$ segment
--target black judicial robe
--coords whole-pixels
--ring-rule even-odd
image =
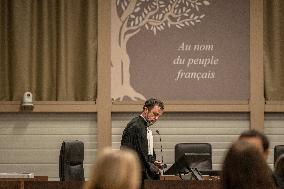
[[[155,159],[156,161],[155,152],[153,156],[149,155],[148,154],[148,150],[147,129],[147,123],[146,121],[143,117],[139,116],[134,118],[127,124],[127,125],[123,132],[121,143],[121,148],[126,147],[132,149],[136,151],[140,159],[142,171],[142,179],[159,179],[159,175],[157,173],[158,169],[154,164]]]

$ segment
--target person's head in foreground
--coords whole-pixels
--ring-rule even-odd
[[[111,150],[110,148],[106,148],[99,153],[94,166],[92,175],[91,175],[90,179],[86,185],[85,184],[85,189],[140,189],[141,179],[141,170],[138,158],[135,152],[127,149],[119,150]]]
[[[251,130],[247,130],[241,133],[239,137],[239,140],[243,140],[248,142],[256,146],[261,152],[265,160],[267,160],[269,153],[269,141],[266,135],[259,131],[252,129]]]
[[[223,164],[221,180],[223,189],[272,189],[276,188],[274,182],[272,178],[272,174],[262,154],[258,148],[254,145],[246,141],[242,140],[237,140],[239,141],[234,142],[227,153],[224,160]]]

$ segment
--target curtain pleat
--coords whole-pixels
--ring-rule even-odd
[[[20,100],[25,92],[30,90],[33,94],[34,100],[39,101],[84,101],[96,99],[97,74],[96,58],[97,54],[97,0],[0,0],[0,7],[1,11],[0,16],[0,42],[1,46],[0,51],[0,101],[9,101]]]

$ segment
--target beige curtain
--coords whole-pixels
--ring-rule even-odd
[[[264,60],[265,92],[265,96],[266,100],[284,100],[284,0],[264,0]]]
[[[97,56],[97,0],[0,0],[0,101],[8,101],[21,100],[25,91],[32,91],[34,100],[41,101],[84,101],[96,99],[97,74],[96,58]]]

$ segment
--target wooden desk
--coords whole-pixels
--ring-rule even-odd
[[[160,175],[160,180],[180,180],[182,179],[178,176],[170,175],[162,175],[161,177]]]
[[[5,181],[1,180],[0,183],[0,189],[20,189],[22,188],[22,184],[21,181]]]
[[[206,180],[202,181],[198,181],[192,180],[193,181],[175,180],[159,180],[155,181],[147,180],[144,183],[144,189],[219,189],[221,188],[220,181]]]
[[[67,182],[69,181],[64,182],[58,181],[15,181],[9,180],[11,181],[0,181],[0,189],[82,189],[84,184],[84,182],[77,181]]]
[[[85,182],[77,181],[47,181],[49,182],[43,181],[25,181],[24,185],[24,189],[82,189]]]
[[[40,181],[48,181],[48,176],[36,176],[33,178],[0,178],[0,189],[24,189],[24,186],[27,181],[35,182]]]
[[[0,181],[0,189],[82,189],[83,187],[85,182],[75,181],[29,181],[25,180],[27,181]],[[172,180],[162,180],[152,181],[146,180],[144,183],[144,189],[220,189],[220,182],[218,181],[209,180],[199,181],[194,181]]]

